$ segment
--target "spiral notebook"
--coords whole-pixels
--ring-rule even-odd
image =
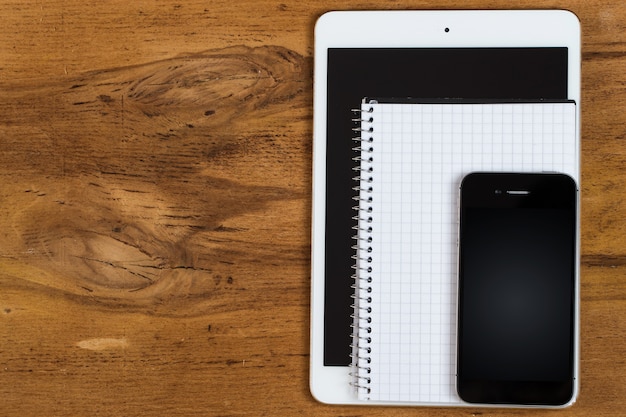
[[[456,323],[456,282],[458,190],[462,177],[472,171],[538,172],[547,171],[566,173],[579,181],[579,145],[577,139],[576,103],[569,101],[556,102],[470,103],[465,101],[421,102],[385,102],[379,101],[364,101],[360,111],[355,163],[355,187],[358,191],[355,278],[355,312],[353,342],[353,382],[359,398],[364,400],[437,404],[457,404],[461,402],[455,391]]]

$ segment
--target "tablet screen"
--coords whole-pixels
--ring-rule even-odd
[[[463,98],[471,99],[567,99],[568,51],[565,47],[540,48],[329,48],[328,54],[326,197],[325,287],[324,336],[324,365],[329,366],[346,366],[350,364],[352,284],[352,271],[354,211],[352,171],[352,109],[359,108],[363,97]]]

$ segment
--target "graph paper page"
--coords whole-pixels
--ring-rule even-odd
[[[416,402],[427,404],[461,403],[455,391],[456,323],[456,295],[458,191],[461,180],[466,174],[476,171],[531,172],[554,171],[568,174],[579,181],[579,146],[576,133],[576,105],[572,102],[555,103],[421,104],[362,104],[362,148],[372,159],[362,158],[362,171],[372,171],[361,183],[371,197],[371,203],[361,199],[360,211],[370,210],[371,231],[360,228],[360,240],[367,238],[371,270],[367,275],[369,294],[360,294],[371,309],[369,313],[361,312],[361,329],[369,327],[368,339],[361,337],[359,354],[367,357],[367,365],[357,370],[362,386],[358,396],[375,401]]]

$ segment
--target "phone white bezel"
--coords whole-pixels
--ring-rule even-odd
[[[350,384],[350,367],[323,366],[324,300],[326,160],[327,52],[329,48],[458,47],[568,47],[568,99],[580,102],[581,57],[580,22],[573,13],[562,10],[496,10],[464,11],[445,11],[351,11],[329,12],[319,17],[315,29],[313,183],[312,228],[310,346],[310,388],[313,395],[318,401],[332,404],[367,404],[408,405],[404,403],[375,403],[358,400]],[[579,318],[576,314],[576,347],[575,378],[578,383],[578,360]],[[579,281],[577,272],[576,311],[579,311]],[[431,405],[465,405],[459,398],[459,404],[426,404]],[[579,142],[580,130],[578,121],[576,134]],[[577,106],[577,120],[580,120],[580,106]],[[578,387],[571,402],[575,400]]]

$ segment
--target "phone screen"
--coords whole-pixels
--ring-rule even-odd
[[[351,161],[354,156],[352,137],[352,109],[360,107],[363,97],[463,98],[471,99],[567,99],[568,83],[568,49],[561,47],[540,48],[332,48],[328,50],[327,128],[325,258],[324,362],[325,366],[346,366],[350,364],[353,284],[352,273],[354,206],[352,190],[354,174]]]
[[[560,405],[567,403],[573,396],[576,250],[576,210],[577,192],[575,183],[569,176],[558,174],[517,174],[484,173],[467,175],[461,186],[459,249],[459,277],[457,390],[463,400],[475,403]]]

